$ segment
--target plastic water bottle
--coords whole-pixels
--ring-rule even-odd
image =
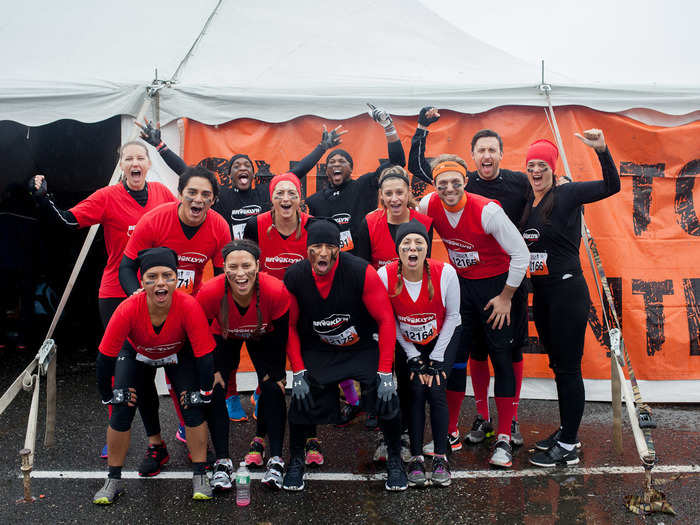
[[[237,470],[235,482],[236,486],[236,502],[238,506],[246,506],[250,504],[251,493],[250,492],[250,472],[246,466],[245,462],[241,461]]]

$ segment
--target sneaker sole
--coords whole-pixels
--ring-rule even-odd
[[[490,465],[503,468],[508,468],[512,467],[512,461],[511,461],[507,463],[501,463],[490,460],[489,461]]]
[[[282,488],[282,484],[278,485],[274,480],[261,480],[261,484],[267,488],[269,490],[274,491],[278,491]]]
[[[99,505],[109,505],[113,503],[118,499],[121,494],[122,493],[118,493],[112,500],[106,497],[98,498],[93,500],[93,503]]]
[[[215,491],[219,492],[223,492],[228,491],[232,489],[232,485],[227,485],[229,486],[223,485],[212,485],[212,489]]]
[[[463,446],[461,442],[458,443],[453,445],[450,445],[450,447],[453,452],[456,452],[462,449],[463,447]],[[430,455],[434,455],[434,452],[430,454]]]
[[[535,449],[542,451],[546,451],[550,449],[552,447],[545,447],[541,445],[535,444]],[[582,446],[581,442],[577,442],[575,446],[577,450],[580,450]]]
[[[420,482],[408,481],[408,483],[409,487],[414,488],[425,488],[428,484],[427,479]]]
[[[324,459],[314,459],[308,460],[310,459],[305,459],[305,465],[308,466],[320,466],[324,464]]]
[[[254,459],[248,460],[250,459],[244,458],[244,462],[246,463],[246,466],[251,466],[262,467],[264,463],[263,459],[261,458],[260,460]]]
[[[302,491],[305,487],[304,483],[303,482],[301,486],[289,486],[283,485],[283,489],[287,491],[291,491],[295,492]]]
[[[442,482],[431,481],[431,485],[435,487],[442,488],[443,488],[447,487],[451,485],[452,481],[450,478],[449,480]]]
[[[576,458],[575,460],[566,460],[565,462],[553,463],[540,463],[536,462],[531,459],[528,461],[533,465],[546,468],[563,467],[574,465],[578,464],[580,462],[580,458]]]
[[[203,493],[198,492],[193,494],[192,499],[200,501],[209,500],[213,499],[213,496],[208,495]]]
[[[408,482],[405,486],[397,486],[391,487],[385,483],[385,488],[387,491],[394,492],[398,492],[407,490],[408,486]]]
[[[229,420],[233,422],[244,422],[248,421],[248,417],[246,416],[236,418],[229,416]]]

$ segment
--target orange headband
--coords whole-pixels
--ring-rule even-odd
[[[455,171],[459,173],[466,179],[466,169],[460,164],[454,161],[443,161],[434,167],[432,173],[434,181],[440,174],[450,171]]]

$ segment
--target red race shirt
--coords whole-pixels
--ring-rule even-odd
[[[307,250],[307,232],[305,226],[310,216],[302,211],[301,218],[301,235],[298,240],[295,233],[284,239],[273,226],[268,233],[268,229],[272,224],[271,210],[257,216],[257,223],[258,243],[261,251],[260,260],[260,269],[279,279],[283,279],[286,269],[293,264],[306,258]]]
[[[437,194],[433,193],[429,199],[428,210],[428,215],[433,218],[434,227],[444,243],[451,262],[460,277],[471,279],[479,279],[493,277],[509,271],[510,258],[494,237],[484,231],[481,220],[483,209],[489,202],[497,202],[482,196],[466,192],[467,201],[457,226],[453,228],[448,219],[444,208]]]
[[[242,317],[234,301],[231,292],[227,293],[228,307],[228,337],[240,339],[249,339],[257,328],[257,316],[256,301],[260,310],[262,318],[262,334],[267,333],[273,329],[271,322],[283,316],[289,310],[289,294],[281,281],[273,276],[260,272],[258,278],[260,292],[259,301],[255,292],[245,313]],[[211,332],[218,335],[222,333],[219,318],[221,302],[225,292],[226,277],[222,274],[204,283],[196,297],[196,299],[203,308],[207,319],[212,320]]]
[[[127,191],[122,183],[101,188],[69,210],[75,217],[81,229],[96,224],[101,224],[104,229],[104,237],[108,260],[104,270],[99,291],[99,298],[127,297],[118,280],[118,270],[127,242],[140,218],[147,212],[164,203],[176,201],[175,197],[166,186],[157,182],[147,182],[148,200],[144,207],[140,206],[136,201]]]
[[[139,250],[163,246],[173,249],[178,254],[178,288],[192,295],[196,294],[201,286],[202,272],[207,261],[212,260],[214,267],[223,267],[222,249],[231,239],[228,224],[220,215],[211,209],[207,211],[205,220],[190,240],[185,236],[178,215],[179,202],[161,206],[145,214],[138,222],[133,234],[126,247],[124,254],[131,259],[137,259]]]
[[[366,218],[370,241],[371,249],[371,263],[376,270],[393,261],[398,260],[395,243],[388,226],[386,210],[378,209],[366,215]],[[409,220],[416,219],[424,225],[427,231],[430,231],[433,220],[429,217],[410,208],[410,216]]]
[[[215,342],[209,331],[209,327],[205,314],[196,299],[182,292],[175,290],[171,307],[166,319],[159,333],[154,330],[147,307],[146,294],[142,292],[128,298],[119,305],[109,322],[99,348],[100,352],[111,357],[117,357],[126,338],[138,353],[155,360],[164,358],[177,353],[189,339],[195,356],[200,357],[212,351],[215,346]]]
[[[398,279],[397,273],[398,262],[393,262],[386,266],[388,291],[389,297],[398,322],[400,331],[406,341],[422,345],[427,344],[438,336],[442,327],[446,314],[446,309],[443,303],[441,293],[441,277],[444,263],[429,259],[430,277],[434,292],[432,300],[429,299],[428,280],[424,270],[419,298],[414,302],[404,285],[399,296],[393,296]]]

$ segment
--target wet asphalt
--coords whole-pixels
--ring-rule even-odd
[[[0,523],[211,523],[218,519],[242,523],[449,523],[558,524],[581,523],[700,523],[700,473],[687,473],[660,486],[678,515],[658,514],[641,519],[625,509],[624,496],[642,494],[644,474],[572,474],[568,469],[552,469],[548,476],[455,479],[449,488],[410,489],[401,493],[386,493],[382,481],[307,481],[303,493],[270,492],[253,480],[251,506],[237,508],[233,491],[206,502],[192,501],[189,479],[126,479],[126,494],[110,507],[99,507],[90,503],[93,495],[103,482],[97,479],[32,479],[33,503],[15,503],[22,495],[18,450],[23,447],[30,396],[23,392],[0,418]],[[106,413],[96,393],[93,364],[86,358],[60,364],[58,378],[58,422],[55,448],[43,448],[44,415],[42,398],[34,469],[44,471],[104,471],[106,462],[97,456],[105,437]],[[700,464],[700,405],[660,405],[652,408],[659,426],[654,435],[659,466]],[[362,415],[355,423],[343,429],[319,427],[326,463],[313,472],[367,474],[383,473],[383,468],[371,462],[378,433],[365,430]],[[579,436],[583,444],[580,467],[640,466],[628,424],[623,425],[624,450],[621,456],[613,451],[610,404],[587,403]],[[515,450],[512,472],[529,469],[528,451],[536,440],[546,437],[558,422],[557,402],[523,400],[519,412],[525,446]],[[174,439],[177,423],[169,398],[161,398],[161,423],[171,458],[163,472],[186,472],[190,470],[185,447]],[[452,471],[489,471],[490,443],[465,447],[451,456]],[[252,416],[248,422],[231,424],[231,450],[234,460],[243,456],[255,429]],[[137,415],[133,427],[132,442],[124,470],[135,471],[145,449],[145,433]],[[29,360],[29,356],[4,355],[0,372],[0,389],[2,393]],[[473,399],[466,398],[459,427],[464,435],[474,418]],[[653,477],[663,483],[677,475],[660,472]],[[243,395],[243,406],[251,413],[249,397]]]

